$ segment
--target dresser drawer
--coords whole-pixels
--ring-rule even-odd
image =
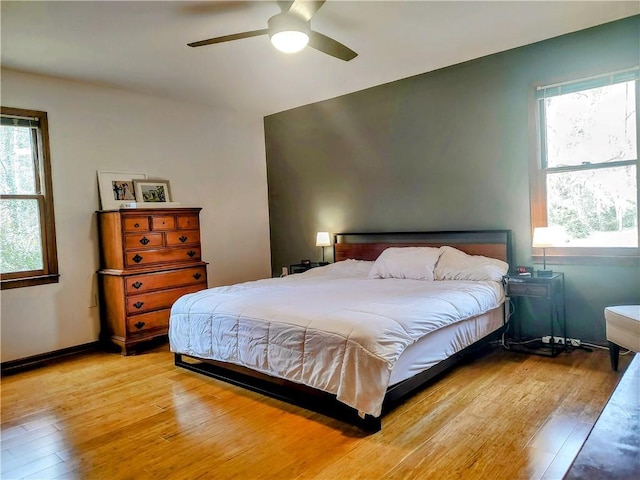
[[[206,282],[206,267],[202,266],[170,271],[166,271],[142,275],[135,275],[126,278],[125,287],[128,294],[137,294],[160,289],[166,289],[167,287],[187,285]]]
[[[183,245],[194,244],[199,244],[200,238],[199,230],[185,230],[181,231],[172,231],[166,233],[166,245],[169,246]]]
[[[136,252],[127,252],[125,258],[126,267],[146,266],[166,262],[175,262],[200,261],[201,257],[200,247],[186,247],[184,248],[178,248],[151,250]]]
[[[125,217],[123,220],[123,228],[125,232],[133,232],[148,231],[150,230],[149,217],[147,216],[133,216],[129,217]]]
[[[196,292],[205,288],[204,284],[197,284],[188,286],[138,295],[131,295],[127,297],[126,304],[126,308],[127,314],[132,314],[141,313],[164,308],[170,308],[173,303],[180,297],[188,293]]]
[[[125,237],[125,249],[142,248],[148,248],[159,247],[163,246],[163,237],[161,233],[143,233],[145,234],[127,235]]]
[[[151,229],[156,231],[175,230],[176,226],[175,216],[161,216],[155,215],[151,217]]]
[[[509,283],[507,290],[507,296],[521,296],[544,297],[549,297],[549,285],[539,284],[515,283]]]
[[[156,330],[163,330],[156,333],[166,333],[168,329],[170,314],[170,308],[165,309],[133,316],[127,317],[126,326],[128,334],[143,334],[149,331]]]
[[[195,229],[199,228],[199,219],[198,215],[181,215],[177,217],[178,221],[178,229]]]

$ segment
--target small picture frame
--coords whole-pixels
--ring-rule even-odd
[[[144,179],[142,180],[134,180],[135,195],[138,203],[152,203],[156,204],[163,203],[171,203],[170,183],[168,180],[160,179]]]
[[[134,180],[139,180],[146,179],[146,174],[138,172],[112,171],[97,171],[99,193],[101,206],[101,210],[119,209],[122,204],[126,202],[136,201]]]

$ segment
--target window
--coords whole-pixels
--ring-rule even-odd
[[[2,289],[13,288],[57,282],[59,277],[57,261],[48,138],[47,114],[43,112],[2,107],[0,118],[0,271]]]
[[[532,227],[548,226],[561,233],[557,248],[547,251],[556,256],[638,256],[638,134],[639,70],[634,69],[579,81],[542,87],[536,90],[539,125],[539,156],[532,171]]]

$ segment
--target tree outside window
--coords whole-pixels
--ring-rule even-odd
[[[3,107],[1,111],[0,138],[0,269],[2,289],[57,282],[58,276],[50,165],[49,158],[47,114],[43,112]]]
[[[533,226],[555,226],[564,232],[558,247],[581,248],[581,254],[598,254],[597,248],[638,250],[638,69],[565,84],[538,88],[537,92],[540,124],[540,158],[532,188]]]

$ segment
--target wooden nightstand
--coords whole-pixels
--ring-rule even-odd
[[[324,266],[328,265],[328,262],[309,262],[311,263],[306,263],[294,264],[289,266],[289,274],[302,273],[313,268]]]
[[[561,351],[565,351],[567,342],[566,325],[565,288],[563,273],[556,273],[547,277],[535,276],[507,275],[503,277],[506,297],[516,299],[516,312],[520,307],[521,298],[537,299],[546,304],[547,318],[551,340],[548,345],[541,342],[522,344],[521,325],[518,321],[518,330],[516,338],[509,338],[515,342],[507,345],[509,350],[554,357]],[[564,344],[556,344],[554,337],[564,338]],[[512,331],[512,336],[516,333]]]

